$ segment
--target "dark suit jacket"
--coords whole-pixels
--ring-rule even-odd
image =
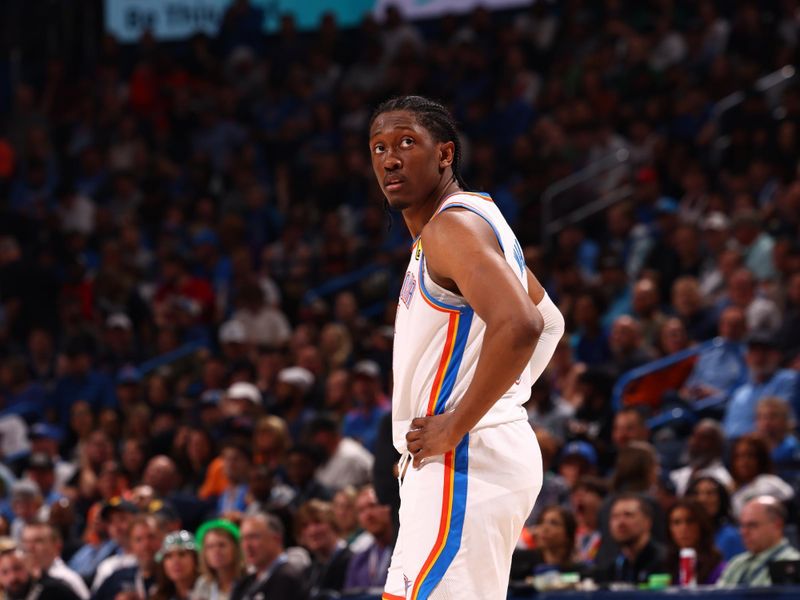
[[[304,579],[303,574],[298,572],[290,563],[284,563],[277,568],[266,581],[254,586],[256,575],[252,574],[245,577],[236,584],[231,594],[231,600],[308,600],[308,594],[307,583]]]

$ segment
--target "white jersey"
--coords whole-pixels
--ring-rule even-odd
[[[462,297],[439,286],[429,276],[421,243],[418,238],[413,244],[411,257],[401,290],[396,319],[393,359],[394,382],[392,408],[394,445],[402,455],[406,450],[405,436],[414,418],[446,412],[457,405],[472,381],[483,342],[485,324]],[[490,197],[486,195],[467,192],[458,192],[447,197],[435,214],[454,208],[466,209],[482,217],[493,229],[507,262],[523,287],[527,291],[527,276],[521,247],[510,227]],[[532,382],[529,369],[525,368],[517,380],[480,420],[474,429],[527,419],[526,410],[521,406],[529,399]]]

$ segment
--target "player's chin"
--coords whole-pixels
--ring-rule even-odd
[[[400,211],[405,209],[411,206],[411,203],[409,199],[405,194],[401,194],[388,192],[384,192],[385,197],[389,206],[391,209]]]

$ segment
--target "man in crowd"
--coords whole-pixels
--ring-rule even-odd
[[[732,477],[723,463],[723,457],[725,441],[724,433],[718,421],[711,419],[702,419],[694,428],[687,443],[688,462],[686,466],[673,470],[670,474],[670,479],[675,486],[676,494],[682,497],[693,479],[702,476],[709,476],[713,477],[728,487],[733,485]]]
[[[25,524],[22,533],[22,547],[29,557],[32,568],[36,570],[43,576],[48,576],[66,585],[82,600],[88,600],[90,595],[87,587],[80,575],[66,565],[60,556],[63,547],[63,543],[59,532],[48,523],[40,522]]]
[[[283,538],[284,534],[283,526],[278,517],[265,513],[245,517],[241,526],[241,541],[245,562],[251,573],[236,584],[231,594],[231,600],[255,600],[268,598],[272,600],[304,600],[308,598],[306,583],[302,575],[289,560],[284,550]]]
[[[147,598],[149,591],[153,589],[156,583],[157,568],[156,555],[160,548],[164,535],[156,517],[151,515],[139,515],[134,518],[130,528],[130,553],[135,559],[135,564],[118,569],[114,572],[94,591],[93,600],[116,600],[118,593],[126,589],[135,589],[141,598]]]
[[[740,517],[740,530],[746,551],[733,557],[724,570],[717,583],[718,587],[766,587],[771,585],[769,563],[779,560],[800,560],[800,554],[788,541],[784,536],[783,531],[786,520],[786,511],[780,501],[770,496],[760,496],[749,501],[742,510]]]
[[[612,504],[610,516],[610,535],[620,549],[619,554],[614,558],[613,562],[599,565],[596,575],[598,580],[604,582],[624,582],[637,584],[646,582],[651,574],[664,572],[665,549],[652,539],[653,512],[651,505],[636,494],[621,494]]]
[[[28,558],[21,549],[12,549],[0,553],[0,585],[5,593],[5,597],[9,600],[80,600],[80,596],[76,595],[71,589],[61,582],[47,576],[42,577],[37,579],[28,562]]]
[[[798,385],[798,371],[780,368],[782,355],[776,334],[766,331],[752,331],[747,340],[746,360],[749,372],[749,379],[735,390],[726,406],[723,424],[727,439],[731,440],[754,431],[756,424],[756,406],[761,397],[774,396],[782,398],[791,404],[797,413]]]
[[[345,589],[352,589],[381,587],[385,584],[394,538],[394,533],[389,506],[380,504],[372,486],[367,486],[360,491],[356,501],[356,508],[360,526],[374,537],[373,543],[365,550],[353,556],[349,566],[345,583]]]

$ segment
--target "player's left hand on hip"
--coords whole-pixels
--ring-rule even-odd
[[[441,415],[417,418],[411,422],[411,428],[406,435],[407,448],[413,457],[413,465],[416,469],[421,466],[423,459],[433,456],[442,455],[452,450],[458,444],[459,438],[451,426],[452,413],[445,413]]]

